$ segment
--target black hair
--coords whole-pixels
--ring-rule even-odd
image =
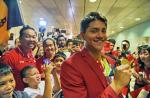
[[[55,54],[54,59],[58,57],[64,57],[62,58],[66,59],[66,54],[65,56],[64,52],[61,52],[59,51]]]
[[[116,42],[115,39],[110,39],[106,40],[108,41],[114,44],[114,46]]]
[[[85,16],[87,17],[84,17],[80,24],[80,32],[81,32],[85,33],[87,28],[89,27],[89,25],[92,21],[99,20],[105,23],[105,24],[107,28],[107,19],[103,16],[101,15],[97,12],[91,12],[87,15]]]
[[[124,40],[121,42],[125,42],[129,44],[130,47],[130,42],[128,40]]]
[[[21,70],[20,74],[21,76],[21,78],[26,78],[27,76],[27,71],[32,69],[36,67],[34,67],[29,65],[25,67]]]
[[[68,46],[69,42],[73,42],[72,43],[74,42],[73,39],[68,39],[66,43],[66,46]]]
[[[55,46],[56,47],[57,47],[56,42],[53,38],[46,38],[43,42],[42,44],[44,45],[42,46],[46,45],[46,41],[49,40],[51,40]]]
[[[142,50],[147,50],[150,56],[150,46],[146,45],[142,45],[138,47],[138,54],[140,54]],[[144,64],[145,65],[143,61],[142,63],[142,59],[141,61],[140,57],[138,57],[138,63],[140,67],[140,68],[144,68]]]
[[[142,50],[147,50],[150,54],[150,46],[146,45],[140,45],[142,46],[138,46],[138,54],[140,54]]]
[[[62,35],[58,35],[56,39],[57,45],[58,43],[58,41],[60,37],[64,37],[65,40],[67,40],[65,36],[61,34]]]
[[[0,76],[4,76],[9,74],[12,73],[12,70],[10,66],[6,64],[2,63],[0,63]]]
[[[34,28],[33,28],[28,25],[24,25],[21,29],[19,33],[20,35],[19,34],[19,39],[22,38],[23,34],[24,36],[24,31],[30,29],[34,31],[37,36],[37,33]]]

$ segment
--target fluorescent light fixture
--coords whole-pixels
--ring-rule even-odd
[[[40,18],[39,25],[42,26],[46,26],[47,24],[47,22],[43,19],[45,18]]]
[[[22,2],[22,0],[19,0],[20,5]]]
[[[115,31],[111,31],[111,33],[115,33]]]
[[[97,1],[98,0],[88,0],[92,3],[93,3]]]
[[[121,27],[121,29],[125,27],[121,26],[120,29]]]
[[[141,20],[141,18],[135,18],[136,22],[137,21]]]

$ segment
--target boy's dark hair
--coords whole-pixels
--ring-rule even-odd
[[[4,76],[9,74],[12,73],[12,70],[10,66],[6,64],[0,63],[0,76]]]
[[[25,67],[21,70],[20,74],[22,79],[23,78],[26,78],[27,76],[27,71],[32,69],[36,67],[30,66],[29,65]]]
[[[28,25],[24,25],[20,31],[19,33],[20,35],[19,34],[19,39],[22,38],[23,34],[24,36],[24,31],[30,29],[34,31],[37,36],[37,33],[34,28],[33,28]]]
[[[105,24],[107,28],[107,19],[103,16],[101,15],[97,12],[91,12],[85,17],[84,18],[81,22],[80,25],[80,32],[81,32],[85,33],[87,28],[89,27],[89,25],[92,21],[99,20],[105,23]]]
[[[66,43],[66,46],[68,46],[69,42],[73,42],[72,43],[74,42],[73,39],[68,39]]]
[[[61,52],[59,51],[55,54],[54,59],[58,57],[64,57],[62,58],[66,59],[66,54],[65,56],[64,52]]]

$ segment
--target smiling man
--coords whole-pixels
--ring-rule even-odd
[[[115,71],[114,78],[111,83],[108,79],[107,72],[107,68],[109,68],[109,59],[105,56],[102,55],[101,51],[103,47],[103,45],[107,38],[106,34],[107,26],[107,20],[98,13],[96,12],[90,12],[81,22],[81,29],[80,33],[85,42],[85,45],[82,51],[76,53],[63,62],[61,69],[61,81],[63,93],[65,98],[120,98],[120,94],[123,87],[127,85],[130,79],[131,72],[129,68],[129,65],[125,65],[117,67]]]
[[[7,52],[3,55],[1,59],[2,59],[2,62],[11,66],[17,85],[16,88],[18,90],[23,90],[24,86],[24,85],[20,77],[20,72],[25,66],[30,65],[35,65],[35,60],[33,55],[32,50],[35,46],[37,41],[37,34],[36,32],[32,27],[28,26],[24,26],[20,31],[20,37],[19,35],[20,44],[19,46],[12,50]]]

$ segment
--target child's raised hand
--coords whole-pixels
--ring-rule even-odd
[[[45,75],[46,73],[51,74],[54,68],[54,63],[52,62],[49,64],[44,64],[45,67],[44,70]]]

